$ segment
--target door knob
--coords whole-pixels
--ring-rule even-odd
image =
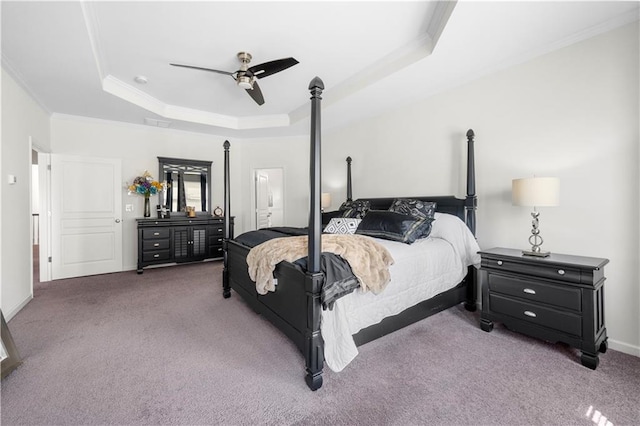
[[[116,224],[117,223],[120,223],[120,219],[115,219]]]

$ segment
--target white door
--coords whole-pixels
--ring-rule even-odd
[[[269,179],[268,175],[256,171],[256,221],[257,229],[263,228],[271,226],[270,220],[269,197]]]
[[[52,154],[51,158],[52,264],[52,278],[57,279],[122,271],[122,227],[120,215],[122,198],[121,167],[121,160],[59,155]]]

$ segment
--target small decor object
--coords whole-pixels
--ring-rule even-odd
[[[223,211],[221,207],[217,206],[214,210],[213,213],[215,217],[222,217],[223,215]]]
[[[191,206],[186,206],[186,209],[187,217],[196,217],[195,207]]]
[[[129,194],[136,194],[145,196],[144,211],[144,217],[151,217],[150,208],[150,203],[149,199],[151,195],[154,195],[164,190],[164,184],[157,181],[152,178],[148,171],[145,170],[142,176],[136,177],[131,185],[128,186]]]
[[[531,250],[522,250],[523,255],[542,257],[546,257],[550,255],[550,251],[542,251],[541,247],[543,240],[540,234],[539,225],[539,213],[535,207],[552,206],[559,206],[559,179],[551,177],[535,177],[531,178],[515,179],[512,182],[512,199],[513,205],[520,206],[533,206],[531,235],[528,242],[532,245]]]
[[[1,377],[4,378],[8,375],[15,369],[22,364],[22,362],[4,317],[0,310],[1,324],[1,345],[0,349],[1,371]]]

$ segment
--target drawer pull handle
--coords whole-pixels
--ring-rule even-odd
[[[531,311],[524,311],[524,313],[525,315],[533,318],[537,317],[536,313],[535,313]]]
[[[154,246],[155,247],[159,247],[160,244],[159,243],[155,243]]]
[[[158,232],[154,232],[154,236],[158,236],[161,234]]]
[[[220,238],[219,237],[218,242],[221,242],[222,240],[222,238]]]
[[[161,256],[158,254],[154,254],[154,258],[157,258]]]
[[[562,269],[559,269],[558,272],[559,275],[564,275],[565,273],[566,272]]]
[[[216,250],[221,251],[222,251],[222,248],[219,248]]]
[[[535,295],[536,293],[536,291],[532,289],[528,288],[523,289],[524,293]]]
[[[221,228],[217,230],[219,231],[217,232],[221,232],[224,230]]]
[[[501,266],[503,263],[503,262],[499,260],[498,262],[497,260],[497,265]]]

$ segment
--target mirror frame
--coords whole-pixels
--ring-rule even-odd
[[[207,189],[206,211],[197,211],[196,215],[205,215],[209,216],[212,215],[211,209],[212,189],[211,175],[212,161],[195,160],[167,157],[162,157],[158,156],[159,168],[159,180],[162,182],[166,182],[166,170],[179,170],[175,168],[169,168],[169,165],[177,165],[180,167],[200,167],[206,169],[208,191]],[[163,193],[159,193],[158,198],[158,204],[162,204],[164,195]]]

